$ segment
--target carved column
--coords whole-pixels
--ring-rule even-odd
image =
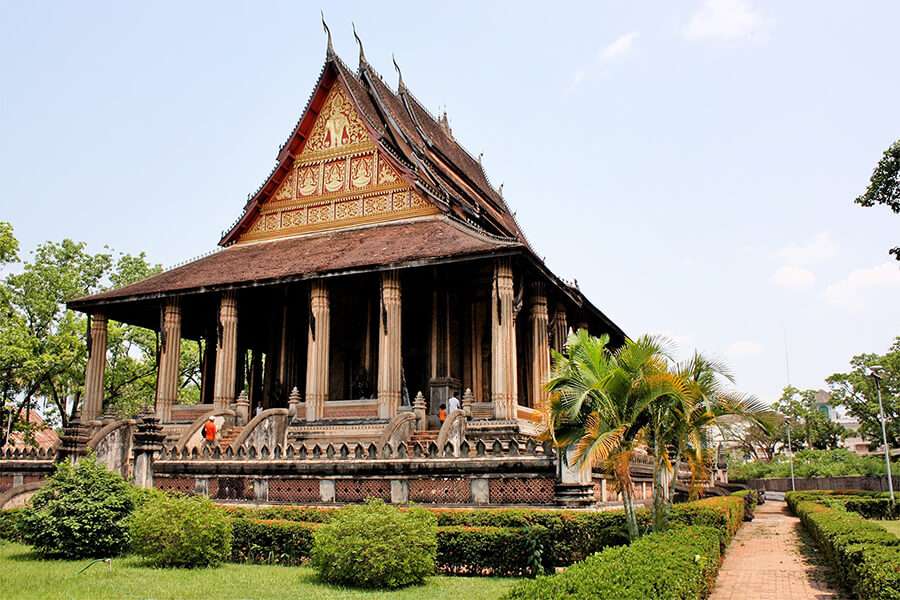
[[[156,415],[160,422],[167,423],[171,421],[172,407],[177,401],[180,370],[181,310],[178,298],[172,298],[167,300],[163,308],[161,327],[156,396]]]
[[[565,306],[562,302],[558,302],[555,307],[553,333],[553,349],[561,353],[564,349],[568,333],[568,328],[566,311]]]
[[[237,306],[236,291],[227,291],[222,294],[219,307],[214,398],[214,408],[218,410],[225,410],[234,399],[234,395],[237,359]]]
[[[513,310],[514,299],[513,276],[510,258],[500,258],[496,264],[493,278],[491,295],[492,343],[492,373],[492,397],[495,419],[516,419],[517,391],[516,344],[516,336]]]
[[[379,417],[389,419],[396,415],[400,404],[401,388],[401,293],[400,276],[396,270],[382,273],[381,311],[379,317],[379,343],[378,376],[377,380]]]
[[[543,282],[533,282],[530,287],[530,303],[529,319],[531,332],[531,350],[530,354],[532,363],[529,372],[531,379],[529,387],[531,408],[542,409],[546,396],[544,387],[548,380],[550,369],[550,363],[548,333],[548,321],[547,302]]]
[[[88,344],[89,356],[85,376],[84,401],[81,416],[82,422],[86,424],[98,418],[102,414],[104,391],[104,376],[106,364],[107,340],[107,316],[99,313],[91,316]]]
[[[306,421],[313,421],[323,418],[324,404],[327,400],[328,394],[330,318],[329,293],[326,282],[322,280],[316,280],[311,283],[310,300],[310,314],[307,355],[306,392]]]
[[[158,420],[153,414],[146,413],[141,415],[137,425],[137,430],[134,436],[132,452],[134,457],[133,469],[134,483],[137,487],[146,488],[153,488],[153,462],[162,449],[162,444],[165,438]]]

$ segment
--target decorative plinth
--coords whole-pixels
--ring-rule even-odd
[[[595,503],[594,489],[592,483],[583,484],[581,483],[557,483],[555,487],[554,502],[558,505],[570,508],[589,507]]]

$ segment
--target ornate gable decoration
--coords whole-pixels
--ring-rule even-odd
[[[384,154],[378,151],[359,115],[340,84],[335,84],[330,91],[316,120],[303,150],[296,159],[290,171],[271,198],[260,206],[260,213],[237,242],[266,239],[323,230],[438,213],[436,208],[406,183]]]

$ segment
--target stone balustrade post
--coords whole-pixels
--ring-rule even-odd
[[[289,396],[288,405],[288,409],[289,419],[299,418],[300,414],[301,394],[296,386],[292,388]]]
[[[415,397],[413,405],[413,410],[416,420],[415,427],[417,431],[425,431],[427,428],[427,404],[421,391],[419,391]]]
[[[134,435],[133,446],[134,465],[133,469],[134,483],[137,487],[152,488],[154,484],[153,462],[162,448],[162,444],[165,438],[158,418],[149,412],[141,415],[137,425],[137,430]]]
[[[235,402],[235,418],[237,426],[244,426],[251,420],[250,411],[250,404],[248,394],[246,389],[243,389]]]

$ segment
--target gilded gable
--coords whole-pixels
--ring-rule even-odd
[[[265,239],[302,233],[438,213],[437,208],[411,187],[371,139],[361,117],[340,85],[335,85],[330,91],[314,124],[305,145],[288,174],[270,198],[260,205],[260,213],[238,241]]]

